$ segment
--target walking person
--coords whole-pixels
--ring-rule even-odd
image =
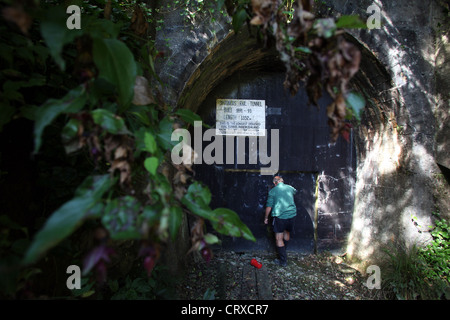
[[[270,190],[266,204],[264,224],[268,224],[270,212],[273,219],[273,230],[275,234],[276,248],[279,258],[274,261],[278,264],[283,267],[287,265],[287,256],[286,251],[294,225],[294,221],[297,213],[297,209],[294,200],[294,195],[297,191],[295,188],[284,183],[283,179],[279,176],[274,176],[273,181],[275,187]]]

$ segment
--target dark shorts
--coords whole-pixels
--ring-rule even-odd
[[[281,219],[277,217],[274,217],[273,220],[273,231],[276,233],[282,233],[285,231],[292,232],[294,228],[295,217],[287,219]]]

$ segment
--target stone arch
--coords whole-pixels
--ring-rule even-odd
[[[435,203],[435,175],[440,172],[435,161],[435,142],[436,120],[433,115],[435,87],[433,55],[435,37],[431,23],[442,16],[437,10],[436,0],[429,6],[426,2],[401,0],[394,3],[386,1],[376,1],[382,8],[382,30],[372,30],[352,31],[347,38],[359,46],[363,54],[360,71],[351,84],[367,98],[367,106],[355,134],[355,142],[357,150],[357,172],[355,188],[355,202],[352,227],[348,237],[347,254],[363,264],[375,259],[381,245],[394,243],[409,244],[426,240],[425,233],[418,233],[417,225],[411,222],[412,217],[418,218],[420,225],[431,225],[431,216]],[[225,19],[213,24],[206,22],[188,38],[176,38],[171,42],[176,44],[167,61],[181,62],[182,68],[171,68],[167,62],[162,64],[162,81],[168,80],[170,93],[166,98],[170,104],[195,110],[211,89],[224,78],[241,68],[256,69],[269,65],[278,68],[272,61],[277,61],[275,52],[263,49],[245,30],[237,34],[230,33],[230,22]],[[358,14],[363,17],[367,15],[365,11],[372,1],[354,0],[350,1],[326,1],[326,5],[339,14]],[[407,13],[421,12],[420,23],[407,24]],[[440,120],[438,135],[442,136],[446,126],[444,120]],[[445,109],[445,104],[437,103],[438,113]],[[440,159],[448,148],[444,142]],[[445,46],[441,52],[448,52]]]
[[[184,87],[178,99],[179,107],[187,108],[196,112],[211,91],[220,83],[238,71],[254,71],[263,70],[282,71],[284,67],[278,57],[277,52],[273,49],[265,49],[258,39],[246,29],[237,34],[231,33],[227,36],[212,49],[202,62],[192,73],[188,81],[184,83]],[[370,169],[360,165],[366,161],[373,161],[373,154],[368,153],[368,150],[382,147],[384,153],[397,154],[398,141],[387,133],[395,131],[393,119],[395,113],[398,108],[397,94],[390,76],[386,70],[370,51],[351,35],[347,35],[348,40],[353,42],[361,49],[364,59],[359,72],[352,82],[352,86],[358,91],[363,93],[366,97],[368,102],[367,110],[363,114],[362,123],[356,130],[355,139],[357,151],[357,165],[363,169],[366,175]],[[356,231],[352,230],[351,235],[360,241],[366,237]],[[393,166],[391,162],[399,161],[397,158],[389,161],[389,166]],[[323,197],[326,196],[327,191],[322,189]],[[367,197],[362,189],[365,201]],[[279,91],[285,90],[281,85]],[[387,161],[384,165],[388,165]]]

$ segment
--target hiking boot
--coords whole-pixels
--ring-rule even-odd
[[[279,259],[275,259],[275,263],[280,266],[283,267],[287,266],[287,256],[286,249],[283,245],[283,247],[277,247],[277,251],[279,256]]]
[[[278,258],[274,260],[274,263],[280,266],[281,267],[285,267],[287,266],[287,262],[285,262],[287,261],[283,262],[279,259]]]

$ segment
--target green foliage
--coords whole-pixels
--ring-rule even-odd
[[[351,92],[347,93],[345,97],[345,101],[347,106],[347,111],[351,118],[354,117],[359,121],[360,121],[362,113],[366,104],[365,99],[361,96],[363,95],[356,93]]]
[[[425,299],[436,298],[432,296],[432,292],[428,283],[424,281],[427,267],[423,260],[420,257],[420,249],[414,245],[412,247],[408,248],[403,247],[386,249],[383,251],[388,255],[389,259],[386,265],[381,267],[382,273],[382,288],[388,298],[395,298],[401,300],[413,300],[418,298]]]
[[[104,193],[113,185],[114,181],[110,179],[109,175],[104,175],[100,176],[89,176],[77,190],[73,199],[67,202],[51,215],[44,226],[36,235],[32,243],[24,257],[23,263],[26,265],[34,263],[49,249],[73,233],[77,227],[79,227],[83,220],[89,217],[96,216],[101,212],[102,206],[100,200]]]
[[[42,142],[42,135],[45,128],[56,119],[56,117],[63,113],[74,113],[80,111],[84,106],[86,102],[85,90],[80,86],[70,91],[61,99],[50,99],[43,105],[35,110],[34,115],[35,124],[34,128],[35,144],[35,153],[39,152]]]
[[[51,251],[66,243],[83,227],[88,229],[94,226],[105,233],[93,239],[102,243],[102,263],[109,260],[110,251],[106,246],[131,240],[143,244],[139,256],[144,259],[144,267],[150,275],[167,241],[176,239],[186,211],[200,220],[208,220],[217,232],[254,241],[252,233],[233,211],[223,208],[212,210],[209,206],[211,194],[208,188],[196,182],[189,174],[190,166],[172,166],[169,152],[174,145],[171,137],[175,122],[191,124],[201,118],[189,110],[167,111],[172,109],[157,99],[159,81],[153,65],[157,55],[153,42],[135,34],[130,25],[130,18],[138,6],[134,0],[128,4],[113,2],[110,20],[103,19],[103,3],[94,2],[83,7],[81,30],[67,30],[65,7],[46,2],[20,13],[33,21],[26,37],[10,25],[0,24],[0,34],[2,38],[0,58],[5,65],[0,71],[3,82],[0,113],[0,130],[6,126],[14,126],[17,120],[25,118],[33,122],[34,157],[48,160],[53,153],[71,163],[86,163],[74,181],[83,181],[77,188],[64,189],[64,195],[52,204],[37,231],[28,236],[28,229],[5,218],[1,221],[8,229],[25,230],[26,236],[18,243],[2,237],[1,279],[8,275],[3,270],[14,268],[15,272],[8,283],[0,281],[0,290],[12,296],[18,292],[17,281],[38,275],[35,266]],[[110,289],[115,293],[113,298],[154,298],[157,285],[153,278],[126,279],[124,286],[119,288],[112,279]],[[83,289],[72,293],[77,297],[86,298],[97,292],[92,278],[97,269],[94,263],[100,256],[92,256],[83,275]],[[202,235],[194,241],[205,243],[201,248],[218,242],[218,238],[211,234]],[[92,245],[82,251],[77,247],[73,248],[76,252],[72,259],[78,264],[87,250],[94,251]],[[168,167],[187,178],[176,180],[164,170]],[[22,249],[12,258],[11,247]],[[135,99],[138,91],[144,87],[141,99]],[[144,10],[147,17],[152,15],[152,10]],[[138,84],[145,77],[149,83]],[[60,144],[53,144],[60,137]],[[25,275],[18,275],[20,269]]]
[[[51,7],[47,9],[45,18],[43,18],[40,24],[40,28],[41,34],[46,44],[50,54],[56,63],[63,72],[66,68],[66,63],[62,56],[62,51],[64,46],[72,42],[77,37],[81,35],[81,30],[70,30],[67,28],[61,27],[66,24],[67,15],[65,13],[65,8],[62,6],[57,6],[55,7]]]
[[[242,237],[248,240],[252,241],[256,241],[253,235],[246,225],[242,222],[236,212],[226,208],[215,208],[212,212],[214,219],[210,219],[215,230],[221,233],[226,235],[230,235],[236,237]]]
[[[205,292],[203,296],[202,300],[215,300],[216,296],[215,298],[216,290],[208,288]]]
[[[82,277],[80,282],[81,288],[79,289],[75,289],[71,290],[71,293],[73,297],[78,298],[86,298],[94,294],[95,292],[95,282],[91,281],[88,277]]]
[[[401,300],[410,299],[440,299],[443,295],[448,300],[450,296],[450,284],[449,280],[450,272],[450,226],[447,220],[441,218],[437,215],[438,220],[436,220],[435,225],[430,232],[432,237],[431,243],[424,247],[414,245],[409,248],[404,247],[384,249],[388,257],[388,261],[382,269],[382,288],[388,298],[396,298]]]
[[[176,111],[176,114],[182,118],[182,119],[188,123],[193,125],[195,121],[201,121],[201,120],[200,116],[199,116],[190,110],[186,109],[180,109]]]
[[[367,27],[366,23],[358,16],[354,15],[342,15],[336,22],[336,27],[339,28],[351,28],[362,29],[366,29]]]
[[[149,277],[141,273],[137,273],[136,275],[126,275],[125,280],[109,279],[107,283],[111,295],[110,300],[148,300],[165,298],[163,299],[173,299],[172,293],[170,291],[176,279],[170,277],[166,274],[167,272],[163,266],[156,266],[154,272],[155,276]]]
[[[124,119],[116,116],[114,113],[105,109],[96,109],[91,112],[93,122],[101,127],[106,131],[113,134],[124,134],[131,133],[127,129]]]
[[[159,163],[158,158],[154,157],[150,157],[145,160],[144,165],[147,170],[148,171],[154,176],[156,175],[156,171]]]
[[[126,277],[125,285],[119,288],[119,286],[114,282],[110,284],[113,290],[117,288],[117,292],[110,298],[113,300],[144,300],[152,298],[151,294],[155,286],[155,281],[150,278],[145,278],[141,277],[131,280],[129,276]]]
[[[232,17],[232,22],[233,30],[236,32],[238,32],[246,20],[249,18],[245,8],[241,7],[239,8],[238,8]]]
[[[315,31],[319,37],[322,37],[327,39],[332,37],[336,34],[337,26],[333,18],[323,18],[315,21],[313,27]]]
[[[162,10],[167,11],[173,10],[175,6],[175,8],[181,8],[183,9],[180,13],[184,19],[186,24],[189,24],[191,28],[195,28],[196,21],[203,18],[205,15],[205,13],[210,15],[213,23],[214,22],[215,12],[218,12],[225,16],[227,15],[225,10],[223,8],[225,0],[212,1],[200,0],[202,1],[194,0],[175,0],[175,1],[164,4]],[[244,1],[248,2],[248,0],[244,0]],[[243,0],[238,0],[241,2]]]
[[[119,113],[123,112],[129,105],[133,97],[135,80],[137,75],[137,68],[135,60],[129,48],[121,41],[117,39],[99,39],[95,38],[93,42],[93,59],[98,69],[100,70],[99,75],[100,78],[104,78],[116,87],[118,91]]]
[[[244,0],[224,1],[228,12],[232,17],[233,30],[237,33],[245,22],[257,27],[257,31],[264,40],[265,45],[275,42],[275,46],[286,69],[286,78],[283,86],[290,91],[291,95],[296,95],[300,87],[299,80],[304,81],[309,102],[317,106],[322,93],[325,89],[334,100],[327,107],[328,124],[331,130],[330,138],[334,143],[341,134],[344,139],[349,140],[351,124],[345,120],[352,120],[355,116],[359,121],[360,113],[365,105],[364,98],[348,92],[348,85],[352,77],[358,72],[361,58],[361,53],[357,47],[344,39],[344,29],[353,28],[364,29],[367,25],[356,15],[344,15],[337,20],[333,17],[320,18],[311,1],[293,1],[287,0],[280,2],[268,0],[254,1]]]
[[[442,219],[438,214],[437,216],[438,219],[435,223],[435,227],[431,230],[432,241],[425,248],[421,249],[420,254],[421,256],[429,267],[426,271],[426,279],[434,283],[438,290],[442,290],[445,288],[450,288],[450,224],[446,219]],[[449,295],[450,291],[445,293]]]
[[[245,224],[243,224],[236,212],[226,208],[217,208],[213,210],[210,209],[209,204],[211,200],[211,194],[209,189],[196,182],[189,186],[187,192],[181,202],[188,207],[191,211],[199,216],[208,220],[211,222],[214,229],[220,233],[237,237],[243,237],[248,240],[252,241],[256,241],[251,232]]]
[[[102,225],[108,230],[111,238],[115,240],[124,240],[132,238],[140,238],[138,219],[137,213],[140,211],[140,203],[133,197],[129,196],[125,196],[120,198],[115,198],[108,201],[105,206],[104,212],[101,218]]]

